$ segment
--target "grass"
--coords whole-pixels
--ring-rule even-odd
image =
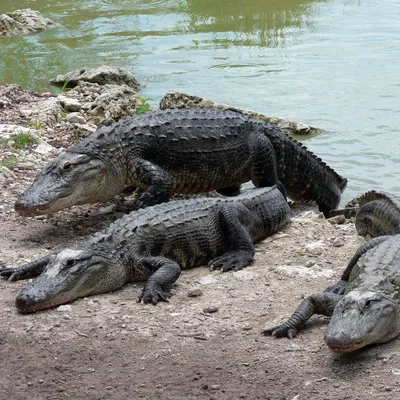
[[[0,148],[5,148],[9,147],[8,143],[11,141],[14,143],[10,146],[16,149],[21,149],[29,147],[36,143],[37,143],[37,139],[29,133],[16,133],[18,134],[14,134],[10,135],[9,139],[0,139]]]
[[[0,167],[5,167],[10,168],[16,165],[19,161],[16,156],[10,156],[10,157],[6,159],[0,160]]]
[[[150,111],[151,105],[147,102],[153,98],[144,98],[140,96],[136,96],[136,97],[141,103],[138,107],[136,111],[136,114],[140,115]]]
[[[42,129],[45,125],[45,123],[44,122],[40,122],[39,120],[34,121],[36,122],[31,122],[30,127],[33,129],[38,130]]]
[[[16,149],[21,149],[25,148],[30,147],[34,144],[37,143],[37,139],[29,133],[18,133],[10,136],[10,140],[11,140],[15,143],[11,146]]]

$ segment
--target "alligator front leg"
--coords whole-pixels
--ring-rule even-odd
[[[167,302],[170,295],[170,290],[181,274],[181,269],[177,263],[165,257],[147,257],[142,259],[137,267],[147,274],[152,273],[147,282],[139,298],[142,303],[151,303],[155,305],[160,301]]]
[[[222,205],[218,212],[218,221],[220,233],[227,235],[227,240],[231,245],[229,251],[211,260],[208,264],[211,270],[221,270],[221,272],[225,272],[231,270],[237,271],[246,267],[252,263],[254,259],[254,247],[249,233],[241,221],[239,213],[243,213],[242,218],[245,219],[249,219],[254,218],[244,206],[239,209],[231,205]]]
[[[30,262],[18,267],[9,268],[5,268],[0,270],[0,276],[9,280],[13,281],[25,279],[34,278],[38,276],[42,273],[49,262],[51,255],[47,255],[37,260]]]
[[[136,159],[133,164],[132,168],[140,185],[147,186],[147,188],[140,197],[137,203],[137,208],[141,208],[165,202],[171,198],[173,190],[173,181],[169,174],[163,169],[155,164],[143,159]]]
[[[326,292],[318,292],[313,294],[304,300],[302,302],[288,320],[284,323],[264,330],[262,333],[267,336],[274,336],[278,338],[285,337],[292,339],[300,330],[303,325],[310,319],[312,315],[317,314],[328,316],[331,316],[337,304],[343,296],[334,293]]]

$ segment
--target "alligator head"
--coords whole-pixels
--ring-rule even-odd
[[[325,341],[329,348],[336,353],[345,353],[354,351],[371,344],[382,343],[390,340],[397,336],[400,332],[400,318],[399,305],[390,298],[379,292],[353,290],[343,297],[336,306],[330,322],[325,333]]]
[[[101,160],[93,158],[85,154],[78,154],[65,151],[52,161],[41,171],[32,184],[19,198],[15,204],[15,210],[20,214],[26,216],[38,215],[51,213],[74,205],[92,203],[108,200],[117,194],[121,192],[124,184],[125,177],[117,178],[118,175]]]
[[[23,313],[29,313],[46,309],[70,302],[76,299],[96,294],[112,291],[121,288],[127,281],[127,273],[125,268],[115,258],[111,259],[103,255],[96,254],[90,251],[75,249],[66,249],[55,255],[51,256],[49,263],[43,273],[31,283],[22,288],[16,299],[16,306],[18,310]]]

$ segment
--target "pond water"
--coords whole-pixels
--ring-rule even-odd
[[[153,98],[152,103],[155,107],[167,90],[173,89],[206,97],[212,100],[315,125],[324,128],[326,132],[307,141],[307,146],[341,174],[350,180],[343,197],[345,201],[366,190],[377,189],[400,193],[400,0],[359,1],[349,0],[184,0],[143,1],[133,0],[61,0],[55,1],[1,0],[0,13],[30,7],[61,24],[62,28],[23,37],[0,39],[0,84],[17,83],[28,89],[42,91],[57,91],[47,83],[53,76],[81,67],[99,66],[105,64],[123,66],[147,85],[141,95]]]

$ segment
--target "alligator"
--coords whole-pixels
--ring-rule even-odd
[[[378,192],[373,190],[365,193],[358,198],[359,210],[357,211],[355,224],[357,231],[360,235],[366,235],[368,234],[373,237],[388,235],[400,234],[400,197],[395,195],[384,192]]]
[[[0,275],[11,280],[35,278],[32,283],[22,288],[16,299],[16,308],[23,313],[34,312],[69,302],[81,297],[112,291],[121,288],[125,283],[147,280],[139,299],[144,303],[156,304],[160,301],[167,301],[171,287],[180,275],[182,269],[208,264],[211,269],[218,269],[222,271],[239,270],[251,264],[254,256],[254,243],[263,239],[284,226],[290,219],[291,211],[286,199],[275,185],[272,187],[246,190],[236,197],[204,197],[172,201],[132,212],[115,221],[105,230],[97,233],[71,248],[64,249],[57,254],[50,254],[19,267],[2,269]]]
[[[175,109],[147,113],[122,120],[110,126],[103,126],[91,135],[74,144],[47,165],[38,175],[31,186],[16,200],[15,209],[20,215],[29,216],[51,213],[75,205],[107,201],[122,193],[125,187],[135,187],[139,196],[136,209],[168,201],[173,193],[190,194],[209,192],[215,190],[226,196],[238,195],[241,184],[251,180],[256,187],[267,187],[277,184],[294,200],[315,200],[324,213],[337,207],[347,181],[301,144],[279,129],[264,122],[235,112],[210,109]]]
[[[284,323],[264,330],[263,334],[271,336],[293,338],[314,313],[332,317],[323,338],[329,348],[336,353],[345,353],[354,351],[371,344],[387,342],[400,334],[400,234],[378,236],[360,246],[350,261],[342,275],[341,280],[334,285],[329,287],[323,292],[314,293],[303,301],[288,320]],[[362,205],[357,216],[358,230],[371,234],[377,234],[383,231],[393,233],[398,228],[400,220],[395,217],[399,210],[396,206],[396,196],[374,192],[368,192],[360,198]]]

